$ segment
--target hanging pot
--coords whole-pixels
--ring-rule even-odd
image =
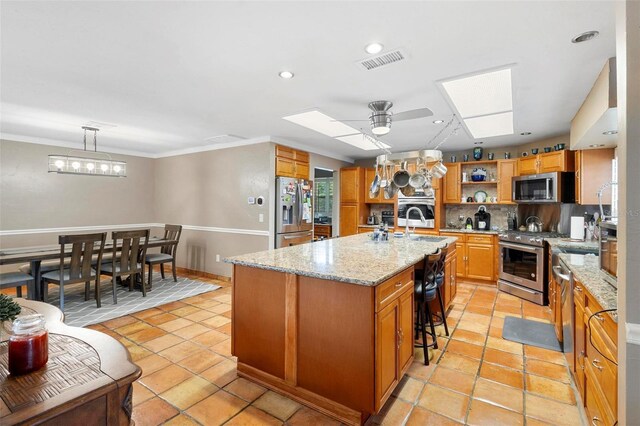
[[[390,181],[384,191],[384,198],[387,199],[393,199],[397,193],[398,189],[398,188],[393,181]]]
[[[438,178],[443,178],[447,171],[447,167],[441,162],[437,162],[439,163],[434,164],[431,169],[430,171],[433,177]]]
[[[411,176],[409,181],[409,185],[415,189],[420,189],[424,187],[426,180],[426,171],[421,165],[419,160],[416,166],[416,172]]]
[[[407,186],[400,188],[400,190],[405,197],[411,197],[416,194],[414,193],[416,192],[414,187],[410,185],[407,185]]]
[[[407,167],[407,163],[408,162],[404,161],[401,166],[400,170],[396,171],[393,177],[393,181],[397,187],[402,188],[408,185],[410,179],[410,175],[406,169]]]
[[[383,163],[381,166],[382,168],[382,178],[380,182],[380,187],[384,189],[385,188],[389,185],[389,173],[387,165]]]
[[[369,193],[370,198],[374,198],[378,197],[380,189],[380,176],[378,172],[379,170],[379,166],[377,162],[376,163],[376,173],[372,183],[371,182]]]

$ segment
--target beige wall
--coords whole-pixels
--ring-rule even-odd
[[[340,174],[339,170],[344,167],[350,167],[354,164],[317,154],[311,153],[310,156],[310,171],[311,179],[313,179],[314,171],[315,167],[334,170],[334,198],[332,216],[332,221],[333,225],[332,230],[332,236],[337,236],[339,233],[339,215],[340,207],[339,209],[340,199]]]
[[[640,2],[634,1],[616,3],[616,39],[619,146],[619,194],[620,198],[619,215],[619,237],[618,322],[619,400],[618,415],[620,425],[640,425],[640,337],[640,287],[638,278],[640,274],[640,192],[637,187],[640,180],[640,169],[637,162],[640,157],[640,70]],[[633,331],[635,343],[629,341],[629,331]]]
[[[178,250],[178,265],[184,267],[222,275],[231,276],[231,266],[221,261],[227,256],[269,249],[269,235],[248,235],[230,232],[235,229],[268,233],[273,216],[269,207],[271,195],[270,188],[275,182],[271,171],[272,155],[272,143],[263,143],[254,145],[155,159],[155,214],[158,221],[205,228],[201,230],[185,230]],[[265,203],[261,206],[248,204],[247,197],[265,197]],[[220,262],[216,261],[216,255],[220,255]],[[264,221],[258,221],[261,213]]]

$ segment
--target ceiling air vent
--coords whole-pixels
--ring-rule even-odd
[[[402,50],[396,50],[362,60],[358,62],[364,69],[368,70],[372,70],[394,63],[404,60],[408,57],[406,55]]]

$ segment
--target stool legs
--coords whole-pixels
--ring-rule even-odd
[[[449,336],[448,325],[447,327],[446,317],[446,313],[444,305],[442,296],[441,287],[438,287],[437,291],[437,295],[441,311],[442,318],[442,322],[444,325],[446,336]]]

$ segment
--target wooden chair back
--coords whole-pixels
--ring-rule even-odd
[[[180,238],[182,229],[182,225],[177,225],[165,224],[164,239],[167,240],[172,240],[176,241],[175,244],[167,245],[161,247],[161,253],[170,255],[174,258],[176,253],[178,243]]]
[[[424,273],[422,283],[424,293],[426,291],[426,287],[430,284],[429,280],[429,276],[431,275],[436,278],[440,261],[444,258],[442,249],[439,249],[436,253],[430,254],[425,256],[424,260],[423,271]]]
[[[97,260],[99,266],[100,265],[103,253],[107,232],[102,233],[73,235],[59,235],[59,243],[61,247],[60,256],[60,281],[73,282],[81,282],[91,280],[92,270],[92,257],[96,248],[96,243],[100,243]],[[64,281],[65,257],[65,245],[71,244],[72,248],[71,257],[69,263],[69,279]]]
[[[121,231],[113,231],[112,236],[113,242],[112,273],[116,276],[116,265],[120,265],[120,269],[117,275],[126,275],[140,273],[144,267],[144,263],[150,232],[149,228],[145,230]],[[119,250],[120,252],[119,260],[116,255]]]

